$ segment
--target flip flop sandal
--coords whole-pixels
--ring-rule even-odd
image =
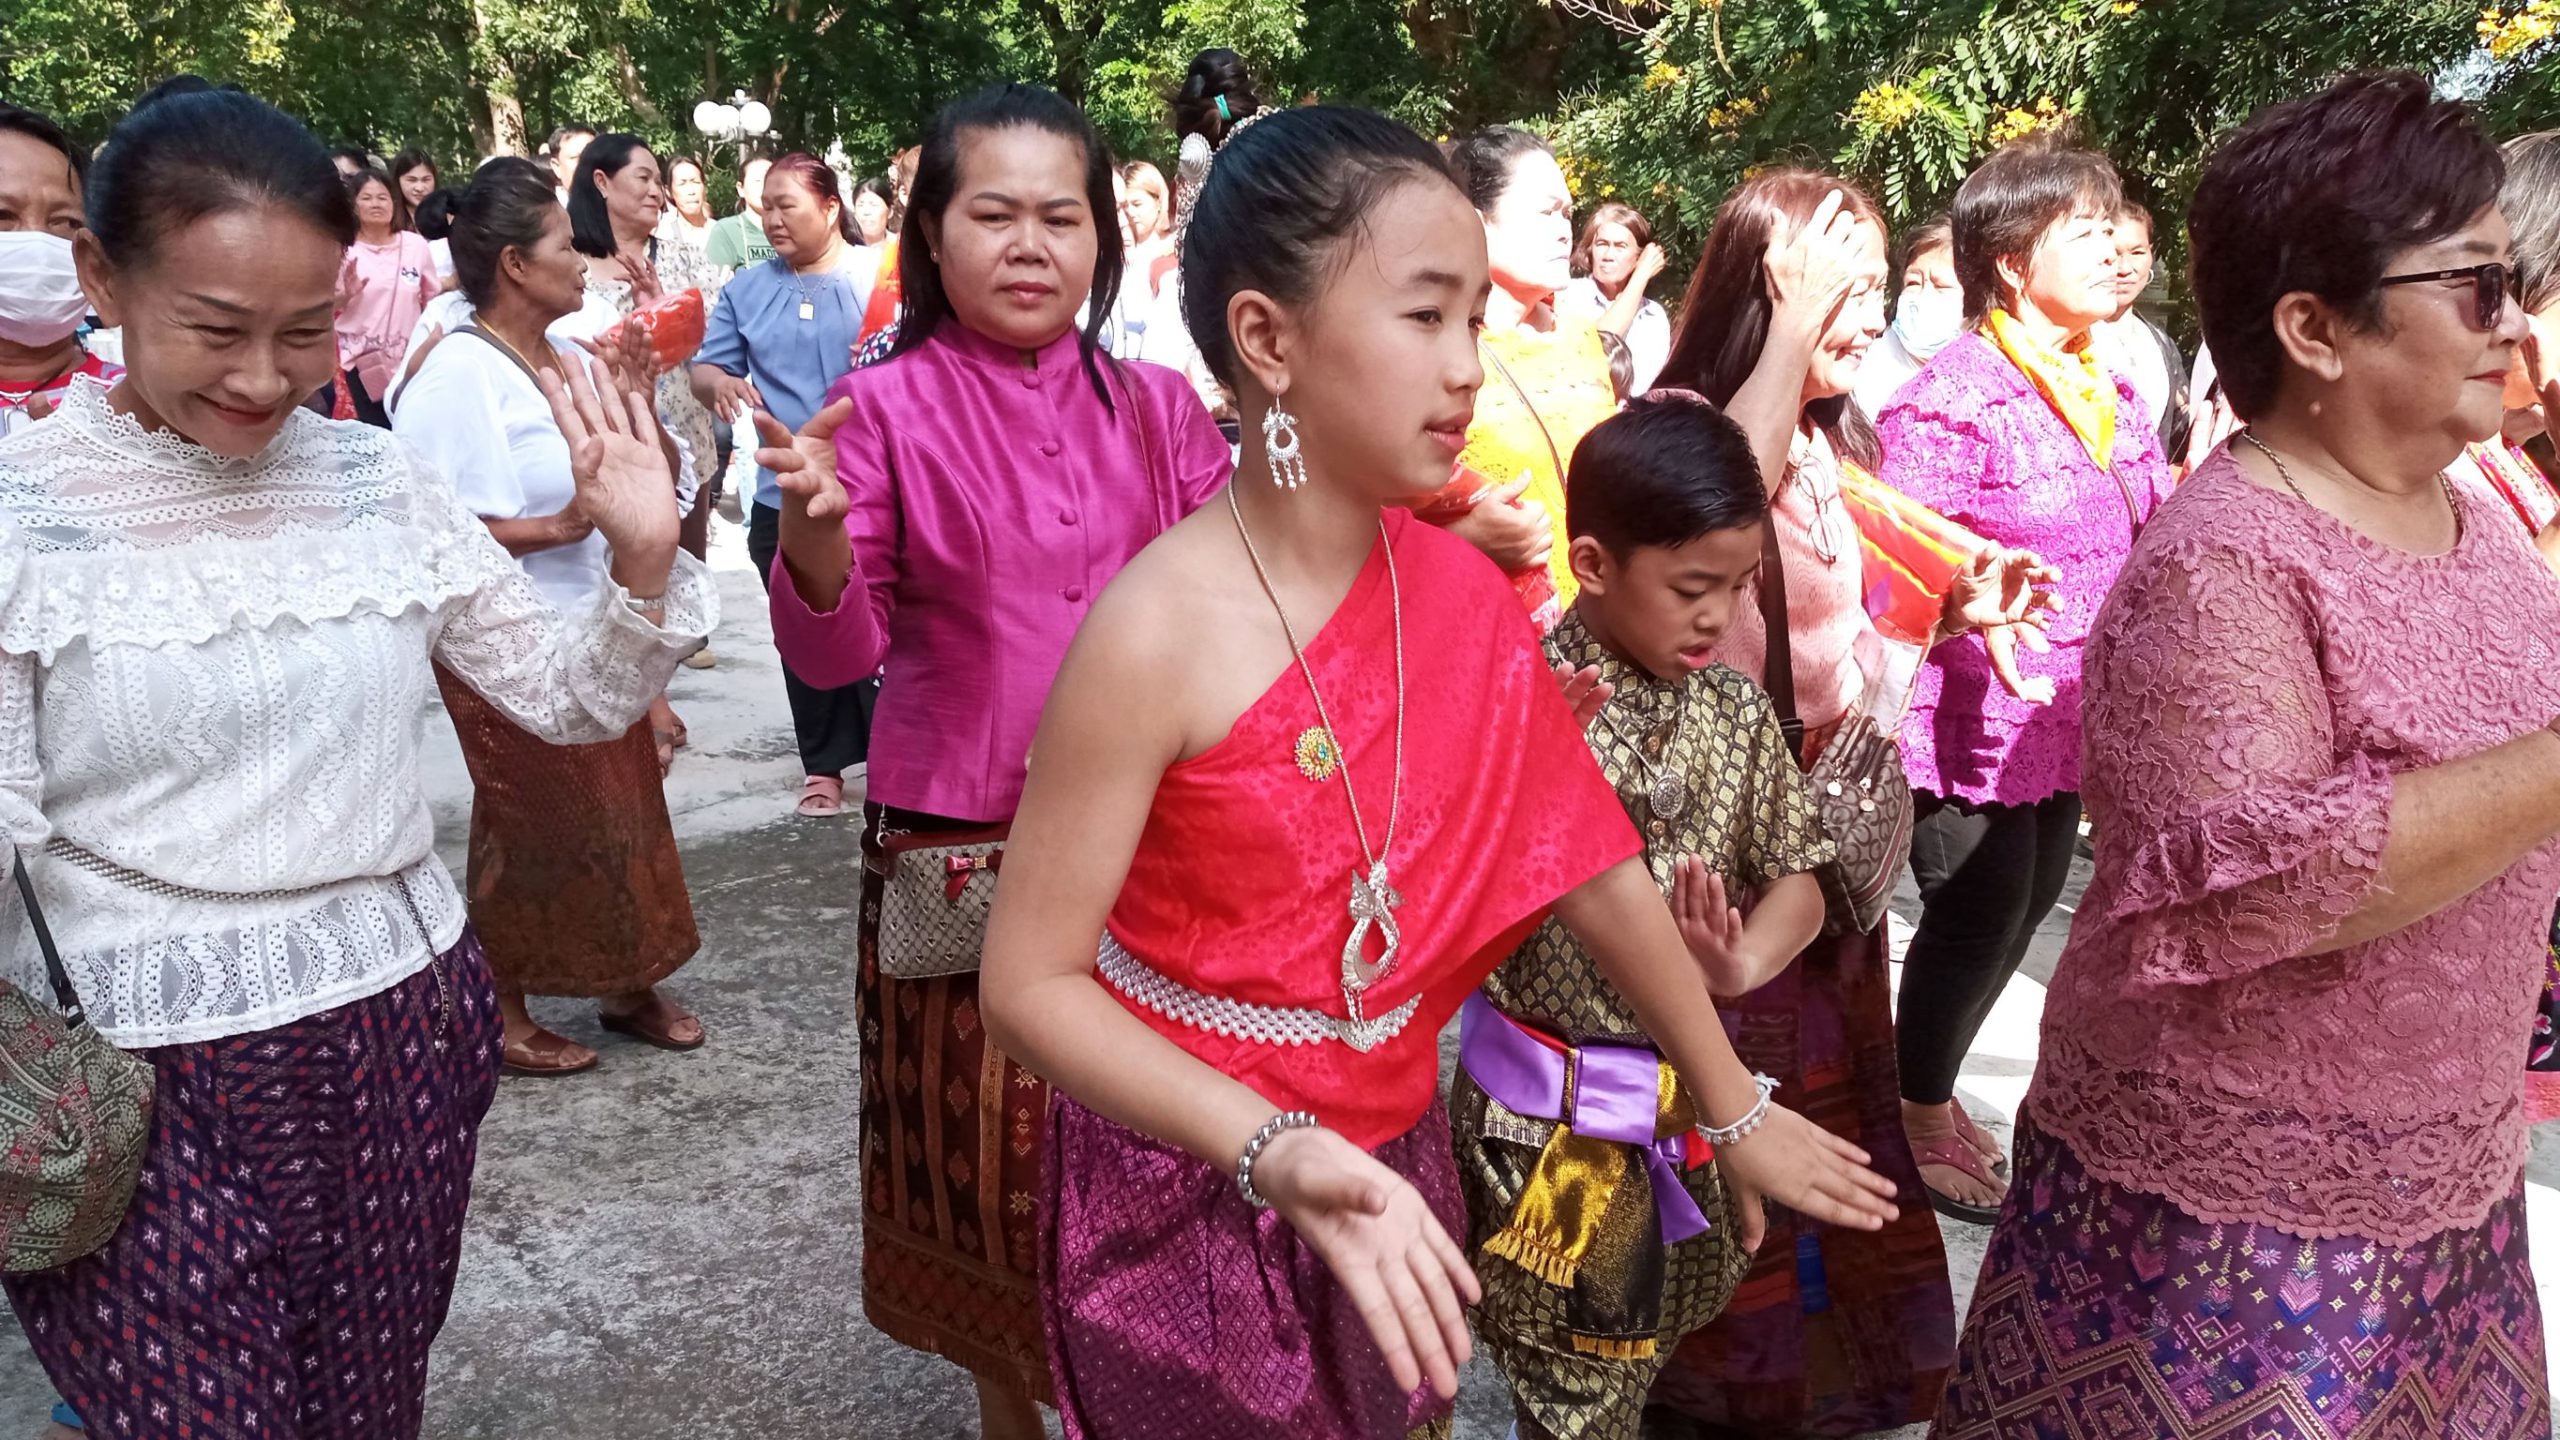
[[[622,1015],[600,1011],[600,1024],[608,1031],[629,1036],[662,1050],[681,1052],[700,1048],[707,1041],[707,1034],[699,1034],[688,1042],[675,1039],[671,1032],[671,1025],[691,1018],[699,1028],[699,1020],[661,997],[653,996],[650,1006],[632,1014]]]
[[[843,814],[843,782],[837,777],[812,775],[805,778],[803,790],[795,808],[800,816],[811,818],[837,818]]]
[[[2005,1183],[2011,1172],[2011,1166],[2003,1146],[1973,1118],[1960,1100],[1951,1102],[1956,1132],[1981,1152],[1995,1177]]]
[[[1921,1166],[1936,1165],[1959,1171],[1986,1187],[2005,1189],[2005,1183],[1994,1176],[1980,1153],[1960,1135],[1950,1134],[1924,1142],[1913,1141],[1914,1160]],[[1927,1185],[1924,1177],[1923,1184],[1933,1208],[1940,1214],[1966,1223],[1987,1226],[1996,1222],[1999,1204],[1977,1205],[1956,1198]]]
[[[507,1041],[502,1051],[502,1065],[505,1072],[540,1078],[553,1078],[594,1070],[601,1058],[589,1050],[582,1061],[571,1058],[570,1051],[584,1048],[553,1032],[539,1028],[523,1041]]]

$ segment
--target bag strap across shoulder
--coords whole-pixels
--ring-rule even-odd
[[[75,1025],[85,1023],[85,1015],[77,994],[59,957],[58,951],[37,899],[22,853],[13,855],[14,881],[24,905],[45,962],[58,1006],[69,1022]]]
[[[1797,711],[1793,673],[1784,567],[1778,535],[1778,513],[1772,503],[1763,522],[1763,558],[1757,584],[1758,600],[1765,631],[1763,690],[1770,696],[1791,753],[1802,757],[1805,726]]]

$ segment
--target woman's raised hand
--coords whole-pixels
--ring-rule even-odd
[[[1482,1290],[1462,1252],[1416,1189],[1403,1177],[1330,1129],[1308,1128],[1285,1131],[1266,1146],[1254,1169],[1255,1187],[1322,1258],[1349,1295],[1383,1354],[1398,1385],[1409,1391],[1427,1380],[1443,1399],[1456,1396],[1459,1371],[1472,1352],[1463,1308],[1481,1299]]]
[[[2023,623],[2042,623],[2038,612],[2052,611],[2061,574],[2031,551],[1987,544],[1954,576],[1944,607],[1944,619],[1950,633]]]
[[[752,416],[760,444],[753,458],[758,466],[774,474],[787,508],[797,508],[814,520],[841,520],[849,511],[849,497],[837,477],[835,433],[853,409],[850,398],[840,398],[819,410],[795,435],[769,413],[759,410]]]
[[[1894,1183],[1868,1168],[1869,1153],[1786,1108],[1772,1104],[1762,1125],[1745,1139],[1716,1146],[1716,1160],[1734,1191],[1746,1249],[1756,1251],[1766,1231],[1762,1199],[1774,1200],[1818,1221],[1872,1232],[1898,1217]]]
[[[1850,290],[1857,216],[1847,209],[1843,192],[1830,191],[1803,225],[1770,246],[1763,261],[1773,308],[1772,324],[1815,339],[1819,337]]]
[[[675,487],[649,397],[641,391],[618,390],[608,369],[587,357],[560,356],[560,369],[543,368],[536,377],[570,452],[576,507],[613,548],[619,570],[626,563],[645,575],[664,576],[661,560],[671,566],[679,527]]]

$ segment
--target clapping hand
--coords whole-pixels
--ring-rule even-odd
[[[1592,666],[1577,670],[1567,662],[1554,667],[1554,672],[1566,701],[1578,724],[1586,726],[1596,718],[1614,693],[1614,687],[1600,679],[1599,667]]]
[[[674,479],[659,439],[650,399],[643,391],[617,389],[608,368],[591,359],[561,357],[562,370],[542,369],[536,377],[569,450],[577,511],[603,535],[615,553],[617,573],[627,564],[639,575],[663,578],[675,552],[679,524]]]
[[[2052,611],[2061,574],[2031,551],[1987,544],[1955,575],[1945,601],[1942,619],[1948,633],[2023,623],[2042,624],[2041,612]]]
[[[643,255],[636,255],[626,252],[617,252],[615,258],[630,289],[636,306],[645,305],[662,297],[662,286],[653,264]]]
[[[774,475],[787,507],[800,508],[811,520],[841,520],[849,511],[849,496],[837,478],[835,433],[853,409],[850,398],[840,398],[822,409],[795,435],[770,414],[759,409],[753,417],[760,445],[753,458],[756,464]]]
[[[1472,1348],[1463,1308],[1479,1300],[1483,1291],[1462,1253],[1411,1182],[1328,1128],[1286,1130],[1266,1147],[1254,1170],[1255,1186],[1324,1261],[1349,1296],[1384,1356],[1397,1386],[1409,1391],[1427,1380],[1440,1397],[1453,1398]]]
[[[1747,992],[1744,957],[1739,953],[1745,924],[1741,911],[1730,904],[1722,876],[1708,867],[1700,856],[1690,855],[1675,862],[1671,911],[1688,950],[1706,976],[1710,993],[1729,997]]]
[[[2043,676],[2027,677],[2019,668],[2018,653],[2021,648],[2037,653],[2048,652],[2051,647],[2040,620],[1996,626],[1983,632],[1983,642],[1995,676],[2010,694],[2030,705],[2039,706],[2051,704],[2057,693],[2054,679]]]
[[[610,346],[589,339],[579,339],[576,344],[605,365],[611,374],[616,389],[645,394],[653,390],[656,377],[656,359],[653,345],[644,326],[626,321],[616,327],[616,338]]]

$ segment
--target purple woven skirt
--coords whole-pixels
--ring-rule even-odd
[[[1427,1386],[1409,1393],[1397,1386],[1364,1323],[1318,1254],[1276,1212],[1256,1212],[1240,1197],[1233,1175],[1125,1128],[1058,1094],[1052,1105],[1045,1180],[1041,1296],[1059,1408],[1069,1440],[1270,1440],[1391,1440],[1433,1423],[1450,1410]],[[1452,1236],[1466,1233],[1445,1112],[1437,1103],[1417,1126],[1372,1153],[1416,1186]]]

